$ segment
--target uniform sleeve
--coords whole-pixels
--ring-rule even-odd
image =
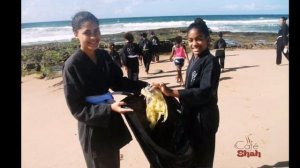
[[[85,87],[80,84],[78,74],[75,69],[74,67],[65,67],[63,71],[64,92],[67,103],[68,106],[73,116],[79,121],[91,126],[94,126],[107,127],[109,123],[110,119],[111,107],[109,104],[93,105],[89,103],[85,102],[84,88]]]
[[[139,94],[141,89],[147,86],[148,84],[147,82],[141,81],[140,80],[136,81],[126,78],[128,77],[123,77],[123,73],[121,69],[115,64],[110,64],[111,73],[113,77],[112,76],[111,89],[114,91],[124,91],[136,94]]]
[[[212,59],[206,66],[204,69],[203,76],[201,80],[200,81],[200,87],[198,88],[194,88],[179,90],[179,97],[182,102],[187,105],[196,106],[200,106],[210,101],[213,96],[217,93],[216,90],[218,86],[220,70],[220,67],[216,60],[217,59]]]
[[[224,48],[224,49],[227,48],[227,44],[225,40],[223,38]]]
[[[140,80],[136,81],[126,78],[128,77],[123,77],[123,73],[120,67],[116,65],[108,55],[106,55],[106,62],[109,69],[109,73],[111,74],[111,86],[110,86],[113,91],[123,91],[130,92],[135,94],[139,94],[141,89],[147,86],[148,84],[147,82],[141,81]]]
[[[284,27],[283,25],[282,32],[283,44],[286,45],[288,44],[288,39],[287,35],[289,34],[288,26],[286,24]]]
[[[123,63],[123,65],[127,66],[127,59],[125,51],[126,51],[126,46],[125,44],[121,51],[120,56]]]
[[[214,44],[214,48],[213,46],[214,49],[218,49],[218,41],[220,40],[217,40]]]
[[[135,49],[137,54],[139,55],[143,55],[143,51],[142,53],[143,50],[142,47],[141,47],[137,44],[135,44]]]
[[[115,52],[115,56],[116,54],[118,64],[122,66],[122,63],[120,54],[116,51]]]
[[[160,39],[159,41],[158,37],[155,36],[157,41],[158,46],[160,43]]]

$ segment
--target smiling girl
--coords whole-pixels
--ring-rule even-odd
[[[195,158],[193,164],[195,168],[204,167],[213,167],[213,163],[215,147],[215,135],[218,129],[219,121],[219,111],[217,103],[218,101],[218,89],[220,73],[220,66],[216,57],[211,54],[208,47],[210,42],[209,30],[205,22],[201,18],[197,18],[188,28],[188,43],[193,54],[187,69],[186,78],[185,89],[177,90],[168,88],[164,83],[159,84],[153,83],[153,89],[158,88],[167,96],[178,97],[181,103],[185,125],[185,130],[192,144],[193,149],[195,153]]]
[[[64,64],[63,72],[64,92],[68,107],[72,114],[78,121],[78,125],[79,137],[86,163],[88,168],[119,168],[120,164],[119,149],[121,148],[132,140],[131,136],[122,118],[121,114],[133,110],[128,108],[123,108],[124,102],[114,102],[113,98],[109,92],[109,88],[115,91],[125,91],[139,93],[140,89],[148,85],[146,82],[138,81],[134,81],[124,77],[121,69],[114,63],[112,59],[106,51],[98,48],[100,40],[100,32],[98,19],[94,15],[89,12],[84,11],[78,13],[73,17],[72,22],[73,33],[80,42],[80,48],[71,55]]]

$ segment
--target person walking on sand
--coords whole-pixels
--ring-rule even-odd
[[[121,59],[119,54],[115,49],[115,44],[111,42],[110,44],[109,42],[108,48],[108,52],[114,62],[121,68],[122,66]]]
[[[170,59],[171,63],[172,62],[174,58],[174,63],[177,69],[177,73],[176,80],[177,83],[180,83],[181,86],[183,86],[182,69],[182,68],[184,64],[184,60],[187,59],[189,61],[188,55],[185,48],[182,44],[182,38],[181,36],[177,36],[175,39],[175,44],[172,48],[171,54],[169,59]]]
[[[144,33],[140,33],[139,35],[140,39],[139,38],[138,46],[142,45],[143,41],[143,35],[142,34]],[[142,54],[139,58],[140,64],[138,65],[142,66],[143,64],[143,59]]]
[[[147,82],[137,81],[133,81],[124,77],[121,69],[112,60],[107,51],[98,48],[100,37],[99,20],[91,13],[86,11],[82,11],[75,14],[72,20],[73,33],[80,43],[80,49],[76,50],[66,61],[63,67],[63,73],[64,93],[68,108],[72,114],[78,121],[78,126],[79,138],[86,164],[88,168],[120,168],[120,148],[129,143],[132,139],[131,135],[120,114],[133,111],[131,108],[123,108],[124,102],[115,102],[108,89],[120,91],[127,91],[139,94],[141,88],[147,86]]]
[[[275,41],[276,47],[276,64],[279,65],[281,64],[282,58],[282,52],[288,61],[289,59],[288,45],[289,41],[289,28],[287,24],[286,23],[287,18],[285,17],[281,17],[279,21],[280,23],[280,30],[278,32],[278,36],[276,42]]]
[[[221,37],[223,37],[223,33],[221,32],[218,33],[219,39],[215,42],[214,46],[214,49],[216,49],[215,56],[219,59],[222,71],[222,73],[224,69],[225,57],[225,53],[226,43],[224,39]]]
[[[149,74],[149,71],[152,58],[152,48],[151,43],[147,38],[147,33],[143,32],[145,33],[142,33],[142,38],[139,44],[140,50],[142,50],[143,60],[146,74]]]
[[[218,129],[219,123],[219,109],[217,104],[218,100],[218,90],[220,74],[220,66],[216,57],[211,54],[208,47],[210,42],[210,37],[208,28],[206,24],[202,19],[198,18],[195,22],[190,25],[187,30],[188,43],[193,53],[192,57],[188,66],[186,74],[186,78],[185,89],[175,90],[168,87],[163,83],[152,83],[152,89],[160,89],[164,95],[179,98],[182,108],[182,112],[184,123],[185,131],[190,139],[194,154],[193,168],[209,168],[213,167],[214,154],[215,148],[215,135]]]
[[[159,42],[160,42],[158,38],[155,34],[154,31],[151,31],[151,34],[150,41],[152,45],[152,60],[156,62],[157,64],[159,61],[159,54],[158,56]]]
[[[134,44],[134,38],[132,34],[128,32],[128,33],[125,34],[124,37],[127,41],[122,50],[121,55],[122,60],[125,67],[126,72],[127,70],[127,75],[129,79],[136,80],[138,80],[139,72],[139,58],[142,54],[142,52],[139,47],[135,42]]]

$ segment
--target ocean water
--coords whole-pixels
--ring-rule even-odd
[[[103,19],[99,19],[100,25],[101,34],[113,34],[130,31],[141,30],[153,30],[161,28],[167,28],[188,27],[189,23],[190,25],[196,17],[200,17],[205,20],[209,28],[213,31],[220,31],[243,32],[269,32],[276,33],[279,28],[278,20],[282,16],[288,17],[288,15],[200,15],[194,16],[173,16],[151,17],[143,17],[121,18]],[[70,41],[74,37],[71,26],[71,21],[55,21],[53,22],[23,23],[22,22],[21,29],[21,41],[22,45],[58,41]]]

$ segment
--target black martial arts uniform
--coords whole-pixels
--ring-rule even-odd
[[[109,52],[109,54],[114,62],[120,67],[122,67],[121,60],[119,53],[117,51],[111,50],[113,51]]]
[[[148,73],[152,59],[152,46],[149,40],[148,39],[144,39],[139,42],[139,46],[142,51],[144,65],[145,67],[145,71]]]
[[[283,24],[285,25],[281,26],[280,30],[278,32],[277,43],[276,52],[277,54],[276,59],[276,63],[277,65],[281,64],[282,56],[282,52],[289,61],[289,53],[283,53],[283,52],[285,45],[288,45],[289,39],[288,40],[289,29],[287,24]]]
[[[121,148],[132,140],[131,136],[120,114],[112,112],[110,104],[104,104],[94,105],[87,102],[85,97],[106,94],[110,88],[116,91],[125,91],[139,93],[140,89],[146,86],[147,82],[129,80],[128,78],[123,77],[122,71],[113,61],[107,52],[104,50],[97,49],[96,51],[97,65],[81,50],[77,50],[65,63],[63,70],[64,91],[67,104],[72,114],[78,121],[79,138],[87,165],[88,168],[118,168],[120,163],[119,158],[119,149]]]
[[[142,56],[142,52],[139,47],[136,43],[126,43],[123,48],[121,54],[121,56],[123,63],[127,68],[127,74],[128,78],[134,80],[138,80],[139,70],[139,61],[138,59],[141,54]]]
[[[186,132],[189,136],[195,151],[195,155],[194,168],[213,167],[213,162],[215,146],[215,135],[218,129],[219,121],[219,111],[217,103],[218,101],[218,89],[220,73],[220,66],[218,62],[217,58],[210,54],[209,50],[204,50],[199,57],[193,56],[190,62],[187,70],[186,77],[185,89],[179,91],[179,99],[182,105],[183,114]]]
[[[160,42],[157,36],[154,35],[150,37],[150,41],[152,46],[152,59],[153,61],[157,61],[158,63],[159,59],[158,51],[159,49],[159,42]]]
[[[220,38],[220,39],[216,41],[214,45],[214,49],[216,49],[216,51],[215,56],[219,59],[220,63],[222,69],[224,69],[225,59],[225,53],[226,43],[224,39],[222,38]]]

